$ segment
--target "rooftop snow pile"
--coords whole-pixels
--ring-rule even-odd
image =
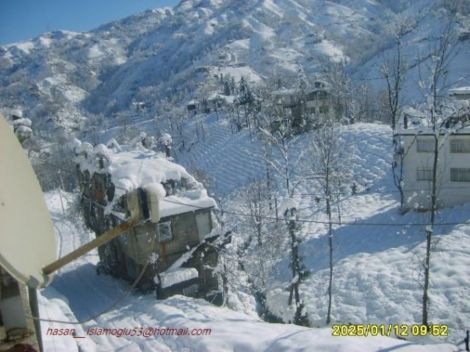
[[[166,288],[198,278],[198,271],[194,268],[182,268],[172,271],[168,271],[160,274],[161,287]],[[156,283],[158,283],[158,277],[155,277]]]
[[[130,191],[140,188],[146,189],[156,193],[161,201],[159,205],[161,217],[192,211],[202,208],[215,207],[215,201],[209,197],[203,185],[187,172],[185,168],[167,159],[160,153],[142,147],[138,148],[127,146],[111,149],[102,144],[93,147],[88,143],[82,143],[75,141],[74,149],[76,154],[76,161],[81,171],[87,171],[92,175],[96,173],[109,174],[116,189],[116,195],[113,200],[114,201]]]
[[[450,131],[453,130],[461,132],[468,132],[469,128],[469,123],[470,100],[462,99],[456,99],[457,94],[452,95],[453,99],[447,102],[445,106],[441,107],[441,111],[435,115],[436,117],[436,125],[438,129],[446,128]],[[405,107],[398,122],[398,127],[397,131],[404,134],[415,133],[428,133],[432,131],[433,125],[429,106],[424,105],[420,105],[416,107]],[[461,96],[464,97],[466,93],[462,93]]]
[[[454,88],[449,90],[449,94],[452,96],[458,96],[463,95],[465,96],[470,95],[470,86],[466,86],[464,87]]]

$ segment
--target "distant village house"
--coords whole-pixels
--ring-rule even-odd
[[[315,80],[312,87],[303,91],[299,89],[282,89],[272,92],[276,104],[283,109],[285,116],[293,129],[299,132],[317,127],[319,123],[327,118],[332,118],[334,110],[333,105],[334,101],[333,96],[327,83],[321,80]],[[272,128],[276,130],[276,126],[286,121],[275,121]]]

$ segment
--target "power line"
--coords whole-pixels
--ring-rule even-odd
[[[355,221],[353,222],[349,222],[341,221],[343,222],[332,221],[331,224],[336,225],[368,226],[398,226],[402,227],[411,226],[428,226],[430,223],[375,223],[359,222]],[[227,214],[245,217],[254,217],[249,214],[240,213],[235,211],[214,209],[214,211]],[[165,199],[165,202],[192,207],[198,209],[207,209],[207,208],[191,204]],[[296,222],[306,223],[329,224],[331,223],[327,221],[304,219],[297,219]],[[465,222],[448,222],[444,223],[439,223],[433,225],[435,226],[450,226],[466,224],[470,224]],[[269,216],[259,216],[258,218],[270,220],[274,220],[278,221],[280,219],[275,217]]]
[[[351,192],[347,193],[338,192],[340,193],[331,193],[332,196],[346,196],[357,195],[370,194],[383,191],[387,193],[400,193],[399,189],[389,189],[385,190],[365,188],[366,189],[356,191],[355,195]],[[403,189],[403,193],[410,192],[421,192],[428,193],[432,190],[428,189],[428,190],[425,189],[412,188],[410,189]],[[299,196],[316,196],[322,197],[326,196],[322,193],[299,193],[293,195],[294,197]],[[450,190],[459,191],[460,189],[455,187],[445,186],[438,187],[438,191],[443,190]]]

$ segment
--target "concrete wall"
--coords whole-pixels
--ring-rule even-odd
[[[404,182],[405,207],[409,209],[430,209],[430,198],[432,185],[431,181],[417,181],[417,169],[432,169],[433,163],[433,152],[417,152],[417,140],[434,140],[433,135],[403,135],[399,137],[404,142],[402,150],[404,151],[405,155],[403,166],[404,170],[403,178]],[[460,204],[465,203],[470,201],[470,182],[457,182],[451,181],[451,168],[470,168],[470,153],[450,153],[450,141],[454,139],[463,139],[470,140],[470,134],[460,134],[456,135],[439,136],[440,143],[438,166],[437,189],[438,207],[447,207]]]
[[[105,247],[99,257],[115,274],[132,280],[136,278],[152,253],[157,253],[159,257],[156,269],[157,273],[165,270],[175,262],[180,256],[188,251],[188,248],[192,248],[200,243],[200,238],[203,237],[212,230],[212,225],[210,209],[205,209],[160,219],[160,223],[165,222],[171,222],[173,239],[168,241],[161,241],[159,237],[158,224],[148,223],[135,227],[131,232],[122,235]],[[210,222],[203,227],[204,232],[200,231],[202,227],[197,224],[196,217],[207,217]],[[148,274],[150,280],[156,274],[153,265]],[[153,248],[151,245],[153,241]]]

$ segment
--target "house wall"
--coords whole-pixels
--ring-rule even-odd
[[[329,115],[332,111],[332,97],[330,93],[326,91],[321,90],[319,91],[315,91],[308,94],[307,95],[305,104],[307,112],[311,113],[325,116]]]
[[[156,274],[164,271],[190,249],[198,245],[213,228],[210,208],[207,208],[162,218],[158,224],[148,222],[134,227],[132,230],[119,236],[108,243],[98,248],[102,270],[116,276],[132,281],[136,279],[153,253],[159,254],[156,265],[149,265],[139,284],[142,289],[150,289],[154,287],[153,279]],[[104,209],[114,198],[114,187],[107,173],[95,173],[90,177],[89,173],[78,170],[80,189],[82,194],[81,205],[86,224],[99,236],[120,222],[113,214],[105,214]],[[216,280],[205,266],[206,263],[217,263],[217,253],[210,253],[206,258],[202,258],[191,265],[199,271],[201,287],[212,289],[217,287]],[[172,237],[169,241],[162,239],[159,229],[160,223],[170,223]],[[129,209],[128,198],[119,202],[123,217]]]
[[[218,261],[218,254],[215,248],[209,244],[198,247],[200,248],[194,252],[190,262],[190,265],[198,270],[199,276],[199,282],[200,294],[204,297],[208,297],[218,291],[219,287],[218,279],[214,274],[213,270],[216,266]],[[212,302],[212,298],[208,300]]]
[[[418,170],[432,169],[433,163],[433,152],[418,152],[417,147],[417,140],[434,140],[434,137],[430,135],[403,135],[399,137],[404,143],[402,149],[406,155],[403,164],[404,172],[403,176],[404,184],[404,204],[407,209],[430,209],[432,183],[429,181],[418,181],[417,176]],[[461,139],[470,140],[470,135],[462,134],[455,135],[440,136],[440,145],[438,165],[437,190],[437,202],[439,207],[447,207],[465,203],[470,201],[470,182],[457,182],[451,181],[451,168],[470,168],[470,153],[450,153],[450,140]]]
[[[332,118],[334,114],[333,106],[334,107],[332,95],[327,90],[316,90],[305,95],[305,103],[298,101],[298,97],[291,95],[287,95],[284,97],[283,104],[284,109],[292,119],[292,126],[295,128],[302,128],[309,129],[314,128],[317,123],[327,118]]]
[[[169,267],[178,259],[191,248],[200,243],[201,239],[212,230],[212,226],[211,213],[210,209],[205,209],[160,219],[160,223],[167,222],[171,222],[171,226],[173,238],[171,241],[161,241],[159,237],[158,224],[148,223],[137,226],[130,232],[122,235],[107,245],[103,247],[100,257],[112,271],[113,274],[133,280],[138,276],[149,257],[153,253],[157,253],[159,258],[156,267],[152,266],[148,268],[147,272],[144,276],[143,282],[152,281],[157,272],[165,271]],[[202,218],[209,221],[196,221]],[[151,245],[153,240],[153,248]]]

